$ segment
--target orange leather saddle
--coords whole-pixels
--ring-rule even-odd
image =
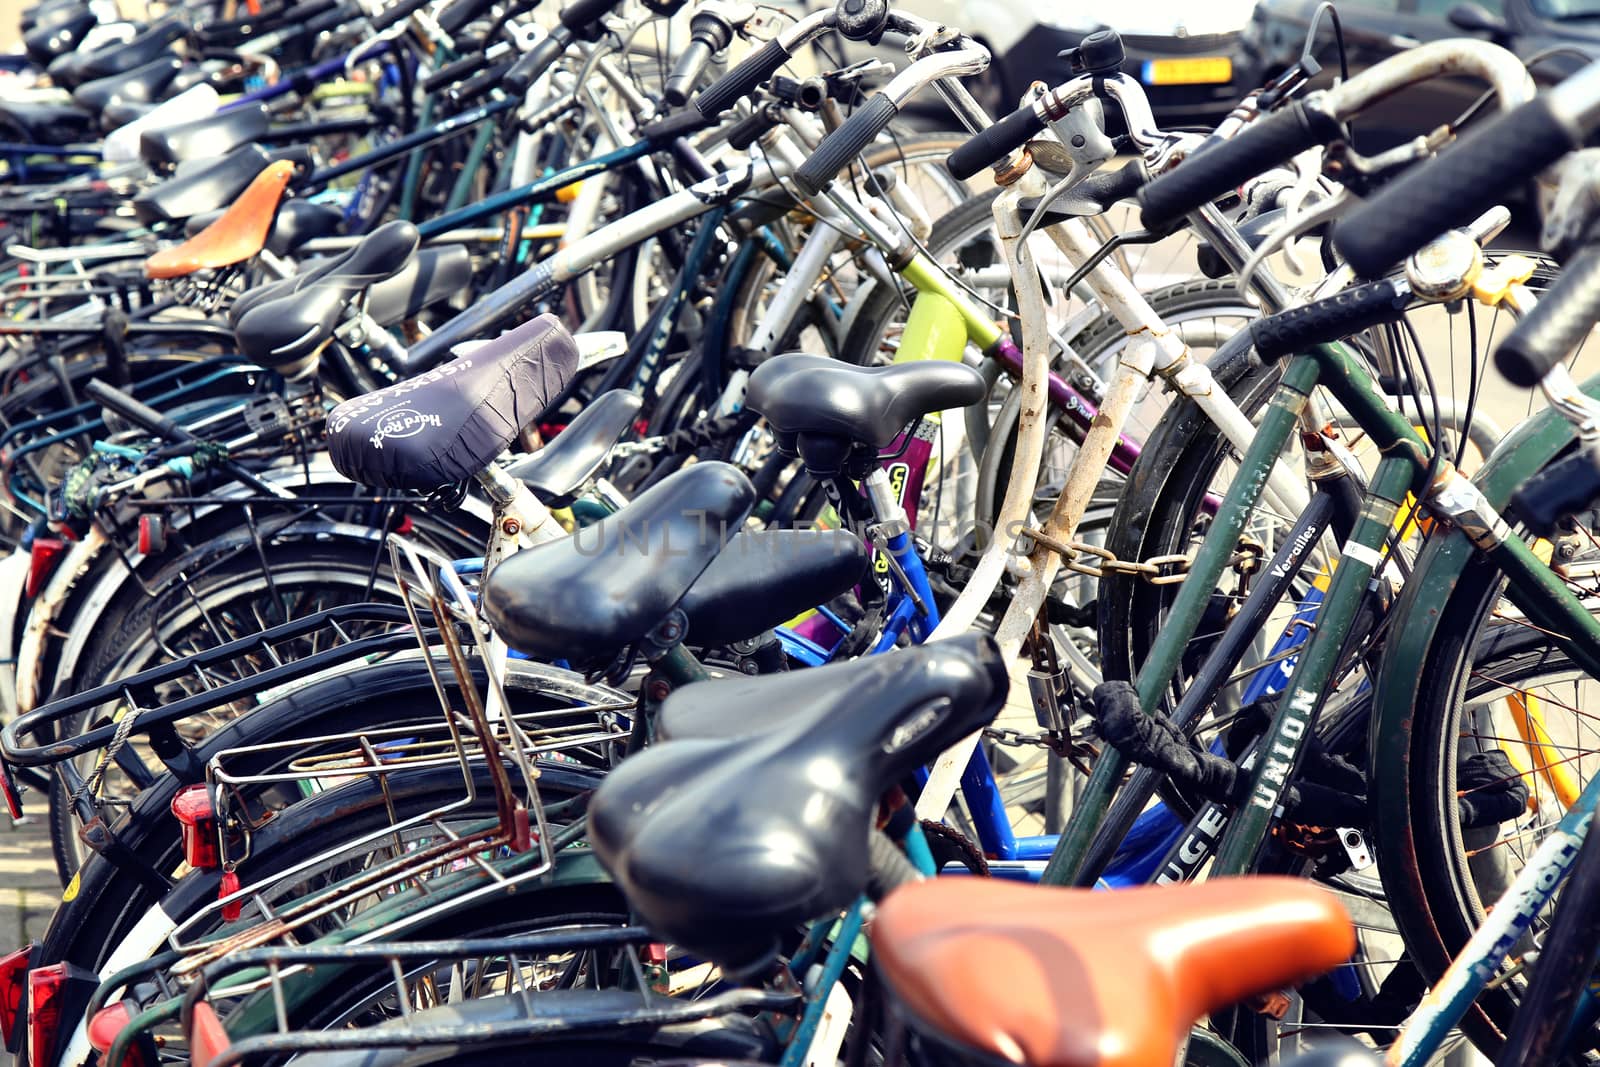
[[[875,965],[918,1026],[947,1041],[1004,1061],[1036,1067],[1171,1067],[1192,1025],[1203,1016],[1244,999],[1306,980],[1349,960],[1355,949],[1354,927],[1336,897],[1302,879],[1261,876],[1217,879],[1196,885],[1146,887],[1101,891],[1046,888],[978,878],[940,878],[902,887],[883,902],[874,918],[872,940]]]
[[[180,244],[157,252],[145,261],[145,274],[153,280],[185,277],[203,269],[218,269],[242,262],[258,254],[266,243],[279,205],[295,167],[293,161],[281,160],[271,164],[261,171],[233,204],[210,225]]]

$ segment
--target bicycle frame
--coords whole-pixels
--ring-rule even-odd
[[[1432,456],[1428,445],[1403,417],[1384,406],[1359,359],[1342,345],[1328,343],[1291,359],[1225,500],[1136,683],[1143,711],[1154,715],[1176,672],[1184,649],[1195,633],[1207,598],[1236,547],[1244,521],[1257,502],[1260,485],[1288,442],[1314,387],[1327,387],[1370,437],[1383,456],[1369,486],[1367,502],[1346,544],[1318,614],[1316,631],[1303,648],[1272,723],[1258,748],[1265,755],[1253,770],[1250,802],[1234,815],[1218,847],[1214,874],[1242,874],[1251,867],[1277,812],[1281,791],[1293,772],[1335,674],[1345,634],[1379,562],[1381,550],[1408,491],[1437,505],[1440,489],[1466,482],[1452,467],[1431,486],[1421,483]],[[1551,630],[1565,651],[1591,673],[1600,667],[1600,624],[1502,521],[1495,544],[1478,547],[1511,578],[1507,596],[1537,624]],[[1046,873],[1046,882],[1060,884],[1074,880],[1083,856],[1081,838],[1097,827],[1125,762],[1109,750],[1099,759],[1082,803]]]

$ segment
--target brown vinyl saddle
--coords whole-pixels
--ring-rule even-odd
[[[295,169],[293,161],[279,160],[264,168],[223,215],[181,244],[159,251],[145,261],[145,274],[151,279],[169,279],[186,277],[204,269],[216,270],[242,262],[260,253],[266,243],[285,190]]]
[[[1356,947],[1352,923],[1333,895],[1302,879],[1258,876],[1214,879],[1197,885],[1140,887],[1110,891],[1054,889],[979,878],[940,878],[902,887],[881,904],[873,923],[872,938],[874,962],[917,1028],[991,1058],[1032,1067],[1170,1067],[1193,1023],[1217,1009],[1308,979],[1349,960]]]

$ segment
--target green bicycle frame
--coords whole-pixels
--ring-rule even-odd
[[[1422,483],[1432,457],[1430,447],[1401,415],[1387,408],[1376,385],[1353,353],[1341,344],[1326,344],[1291,359],[1207,536],[1136,681],[1142,711],[1155,715],[1199,626],[1210,595],[1217,587],[1272,469],[1284,449],[1314,388],[1326,387],[1376,445],[1382,455],[1357,525],[1344,545],[1312,633],[1279,700],[1275,716],[1258,749],[1263,754],[1253,769],[1248,802],[1235,813],[1219,846],[1213,875],[1241,874],[1251,868],[1276,816],[1283,787],[1292,777],[1342,656],[1344,636],[1372,579],[1397,512],[1408,491],[1425,500],[1429,487]],[[1510,531],[1479,549],[1509,577],[1507,596],[1586,670],[1600,670],[1600,625],[1565,584]],[[1128,762],[1112,748],[1105,749],[1042,878],[1048,885],[1073,883]]]

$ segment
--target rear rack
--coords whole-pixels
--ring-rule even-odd
[[[416,652],[418,637],[411,631],[412,615],[401,604],[363,603],[327,609],[139,673],[41,706],[0,728],[0,757],[8,765],[33,767],[53,765],[108,746],[116,737],[142,733],[243,700],[252,703],[339,667],[408,650]],[[87,718],[111,704],[118,720],[42,746],[25,743],[40,732],[82,717]],[[307,657],[286,659],[278,650],[287,643],[308,640],[329,646]],[[158,689],[176,684],[197,685],[199,690],[167,704],[159,704]],[[393,626],[394,631],[356,639],[350,632],[360,623]],[[241,666],[266,662],[270,667],[234,678]],[[437,634],[428,615],[423,636],[430,640]],[[225,665],[232,667],[225,676],[220,669]]]

